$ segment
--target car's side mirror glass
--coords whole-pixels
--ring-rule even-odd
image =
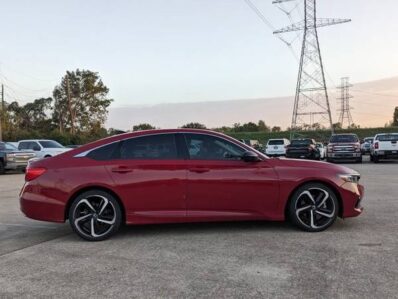
[[[260,157],[255,153],[251,151],[246,151],[242,156],[242,160],[246,162],[256,162],[261,161]]]

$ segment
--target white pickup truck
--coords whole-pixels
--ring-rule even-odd
[[[373,144],[371,148],[371,159],[374,163],[378,163],[380,159],[381,160],[385,160],[398,159],[398,133],[388,133],[384,134],[378,134],[375,136]]]

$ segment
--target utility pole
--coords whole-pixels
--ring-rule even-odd
[[[68,72],[66,76],[67,94],[68,108],[70,116],[71,124],[71,132],[74,136],[75,132],[75,128],[74,123],[75,122],[74,115],[72,109],[72,103],[71,96],[70,85],[69,74]]]
[[[321,125],[328,126],[333,134],[333,125],[326,83],[318,36],[317,28],[343,23],[352,21],[348,19],[333,19],[317,18],[316,0],[299,0],[304,2],[304,20],[290,25],[279,30],[274,31],[274,34],[279,34],[291,32],[303,31],[302,45],[299,69],[294,106],[291,127],[292,132],[291,137],[299,130],[304,127],[314,128]],[[277,5],[286,2],[291,2],[294,0],[276,0],[272,3]]]
[[[349,83],[349,77],[345,77],[341,78],[341,84],[338,88],[341,92],[341,97],[337,99],[340,101],[340,109],[337,110],[340,111],[339,122],[343,128],[346,121],[348,127],[352,125],[353,123],[351,112],[352,107],[350,105],[350,99],[354,97],[350,95],[349,89],[353,86]]]
[[[4,127],[3,124],[5,124],[4,117],[5,119],[5,111],[4,94],[4,86],[2,83],[1,88],[1,105],[0,122],[0,141],[4,140],[3,139],[3,131]]]

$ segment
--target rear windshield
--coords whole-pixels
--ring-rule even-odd
[[[358,142],[358,137],[355,135],[335,135],[331,137],[330,142],[331,143],[354,143]]]
[[[398,134],[390,134],[388,135],[381,135],[376,138],[380,141],[398,141]]]
[[[283,145],[284,143],[284,141],[282,140],[269,140],[268,143],[268,145]]]
[[[63,148],[63,146],[57,142],[53,141],[49,140],[51,141],[39,141],[39,142],[42,146],[44,148]]]
[[[292,140],[291,145],[294,146],[306,146],[311,144],[312,143],[311,140],[307,140],[307,139],[305,140]]]

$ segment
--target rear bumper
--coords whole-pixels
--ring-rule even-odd
[[[23,213],[29,218],[37,220],[55,222],[65,222],[65,207],[64,203],[56,199],[44,194],[40,193],[39,186],[31,186],[33,185],[25,185],[20,194],[20,208]]]
[[[286,153],[286,157],[288,158],[303,159],[314,159],[315,157],[313,153],[309,152],[295,152],[293,153]]]
[[[390,151],[380,151],[374,152],[374,156],[378,157],[380,159],[389,159],[393,160],[398,159],[398,149],[397,151],[393,151],[389,150]]]

